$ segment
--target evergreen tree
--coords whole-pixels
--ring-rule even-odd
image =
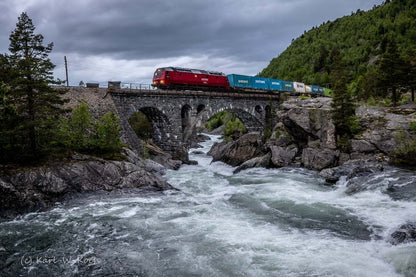
[[[332,85],[333,100],[331,105],[332,107],[332,118],[334,122],[337,138],[337,142],[341,147],[346,145],[348,140],[354,133],[353,127],[355,118],[355,108],[352,102],[352,98],[350,94],[347,90],[347,77],[345,68],[339,48],[335,47],[331,52],[330,57],[332,62],[331,67],[331,73],[330,77]]]
[[[17,112],[16,108],[11,102],[9,98],[9,92],[6,86],[0,81],[0,163],[11,161],[13,156],[17,151],[19,147],[20,136],[16,130],[16,126],[19,126],[21,119]]]
[[[60,106],[65,102],[60,98],[64,91],[54,89],[50,85],[62,83],[54,79],[52,71],[55,66],[48,57],[49,53],[52,51],[53,43],[43,46],[43,36],[39,34],[34,34],[35,28],[31,20],[26,13],[22,13],[18,19],[15,29],[10,36],[10,44],[9,49],[10,53],[7,57],[7,63],[11,68],[11,78],[7,82],[7,86],[10,90],[10,100],[16,111],[22,119],[19,125],[14,130],[19,132],[22,139],[20,150],[23,159],[35,159],[50,150],[50,140],[56,127],[59,115],[65,111]]]
[[[392,36],[387,38],[386,51],[382,56],[381,60],[378,67],[378,74],[379,72],[378,80],[379,88],[385,91],[391,90],[392,96],[392,101],[394,106],[396,105],[400,92],[399,88],[406,86],[408,79],[407,74],[409,67],[405,60],[401,58],[400,53],[398,52],[396,40]]]

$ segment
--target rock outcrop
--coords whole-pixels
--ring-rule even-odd
[[[362,160],[355,160],[351,161],[347,161],[344,165],[325,169],[319,172],[319,176],[325,179],[329,183],[335,183],[342,177],[340,176],[345,176],[347,181],[356,177],[360,177],[374,173],[377,173],[383,171],[385,166],[383,163],[366,161]]]
[[[355,166],[338,167],[354,160],[357,167],[372,168],[374,162],[388,162],[400,145],[397,139],[398,136],[414,138],[414,134],[410,130],[410,121],[416,121],[416,105],[409,105],[404,107],[389,108],[365,106],[361,106],[356,109],[356,115],[361,127],[361,132],[350,140],[348,152],[337,147],[335,129],[331,114],[331,98],[321,98],[302,100],[288,100],[280,105],[275,118],[276,124],[272,131],[270,138],[264,143],[260,143],[262,138],[258,136],[246,135],[234,142],[223,142],[215,145],[209,153],[214,157],[213,161],[222,161],[234,166],[238,166],[246,162],[244,168],[251,166],[259,166],[260,162],[272,167],[295,166],[301,166],[314,170],[321,171],[321,175],[329,182],[336,182],[341,175],[350,174],[349,170]],[[270,161],[264,160],[269,152]],[[254,158],[260,159],[250,160]]]
[[[261,135],[257,133],[249,133],[242,136],[235,141],[228,142],[226,141],[214,144],[208,154],[213,156],[213,162],[217,161],[221,161],[234,166],[238,166],[251,159],[265,155],[264,145],[261,139]]]
[[[258,167],[262,167],[266,168],[269,167],[271,155],[271,153],[269,153],[261,157],[256,157],[249,160],[240,165],[238,168],[233,171],[234,174],[240,172],[240,171],[245,169]]]
[[[87,192],[102,190],[111,191],[116,189],[133,188],[147,188],[151,190],[160,190],[173,189],[161,176],[166,171],[163,167],[152,161],[141,160],[133,151],[125,150],[128,161],[110,161],[83,155],[75,155],[72,162],[67,163],[45,168],[41,167],[26,169],[22,169],[18,172],[11,174],[3,174],[0,178],[0,217],[12,218],[18,214],[36,211],[48,210],[56,201],[60,201],[65,196],[72,193]]]

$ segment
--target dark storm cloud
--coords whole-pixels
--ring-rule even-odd
[[[253,7],[249,5],[241,5],[231,2],[220,4],[216,4],[210,1],[142,1],[130,3],[126,1],[114,3],[100,1],[100,5],[94,4],[78,11],[70,10],[57,10],[48,21],[59,22],[54,35],[61,38],[56,50],[64,52],[81,51],[91,54],[115,54],[120,58],[134,59],[169,57],[191,54],[193,55],[208,54],[224,56],[236,55],[241,52],[247,57],[247,53],[251,48],[252,42],[263,43],[267,36],[277,35],[278,31],[270,32],[268,16],[264,16],[266,6]],[[257,10],[259,14],[250,14]]]
[[[224,56],[238,56],[244,59],[263,59],[271,55],[272,46],[268,46],[270,42],[286,42],[300,34],[288,33],[288,27],[303,26],[321,11],[325,1],[194,1],[185,0],[169,1],[156,0],[134,1],[40,1],[38,6],[35,0],[28,11],[30,16],[41,20],[40,30],[49,34],[48,38],[55,40],[55,50],[62,52],[81,52],[85,54],[102,54],[115,55],[119,58],[128,59],[159,58],[192,54],[197,55],[206,54]],[[340,5],[343,1],[333,1]],[[321,24],[318,17],[316,23]],[[329,11],[327,17],[332,17]]]
[[[0,53],[7,52],[8,37],[14,28],[18,15],[25,10],[36,25],[36,32],[44,35],[45,43],[54,42],[54,50],[51,58],[58,66],[56,72],[62,73],[62,55],[69,55],[74,75],[78,74],[77,79],[85,78],[80,74],[95,76],[101,80],[110,79],[126,80],[126,78],[150,80],[155,67],[170,65],[193,67],[197,66],[229,73],[254,74],[259,72],[275,57],[290,45],[291,40],[301,35],[304,31],[327,21],[349,14],[357,9],[366,10],[383,0],[258,0],[254,1],[242,0],[203,1],[199,0],[118,0],[1,0],[0,5],[1,10]],[[138,72],[135,76],[132,71]]]

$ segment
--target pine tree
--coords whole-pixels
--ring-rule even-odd
[[[26,13],[22,13],[18,19],[15,30],[10,34],[10,44],[9,49],[10,53],[7,57],[8,63],[12,68],[12,77],[8,81],[7,85],[10,90],[10,98],[12,103],[16,108],[18,113],[23,119],[19,126],[14,129],[19,132],[22,138],[21,147],[22,159],[35,159],[49,150],[51,137],[58,121],[58,116],[65,111],[60,106],[65,102],[60,98],[64,91],[55,89],[49,85],[60,84],[62,83],[54,79],[52,71],[55,66],[48,57],[53,47],[53,42],[44,47],[43,43],[43,36],[39,34],[34,34],[35,28],[31,20]]]
[[[332,85],[332,91],[333,97],[331,107],[332,105],[332,118],[334,122],[337,138],[338,145],[342,147],[346,146],[348,139],[351,138],[354,132],[353,127],[354,126],[355,110],[351,95],[347,90],[347,77],[345,68],[339,48],[335,47],[332,51],[330,57],[332,62],[331,67],[331,73],[330,77]]]
[[[396,105],[400,92],[399,88],[405,87],[408,80],[407,74],[408,65],[404,59],[402,59],[398,50],[396,41],[393,36],[386,38],[386,50],[381,59],[379,64],[378,69],[379,74],[378,79],[379,88],[385,91],[391,90],[392,100],[394,107]]]

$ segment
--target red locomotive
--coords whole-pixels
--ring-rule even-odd
[[[152,86],[156,87],[160,89],[187,89],[214,90],[219,91],[228,90],[230,86],[227,77],[224,73],[204,70],[194,69],[181,68],[177,67],[167,67],[163,68],[159,68],[154,72],[153,82]]]

